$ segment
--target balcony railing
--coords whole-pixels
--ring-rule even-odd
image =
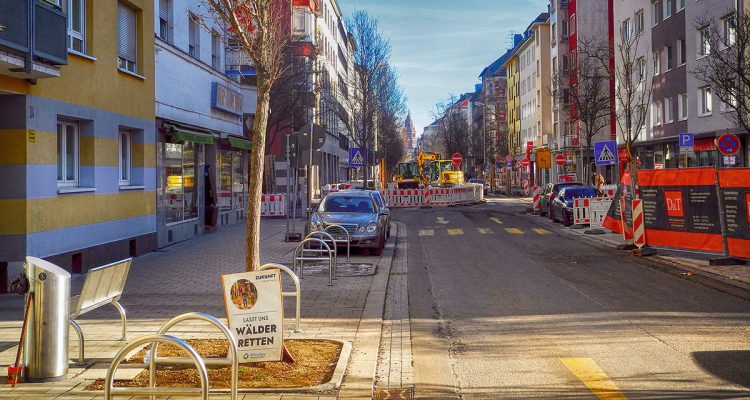
[[[25,72],[32,72],[32,61],[39,61],[51,65],[62,65],[67,63],[67,28],[66,17],[60,8],[42,0],[0,0],[0,49],[14,55],[26,58]]]

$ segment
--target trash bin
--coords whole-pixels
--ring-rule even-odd
[[[70,281],[71,277],[69,272],[47,261],[33,257],[26,257],[26,273],[30,283],[30,292],[34,292],[34,297],[23,348],[24,363],[27,381],[43,381],[64,379],[68,371]]]

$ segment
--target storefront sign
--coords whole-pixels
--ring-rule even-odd
[[[278,361],[282,360],[283,338],[283,309],[281,287],[280,271],[275,270],[260,271],[223,275],[222,280],[225,306],[230,329],[236,338],[239,352],[239,363],[267,361]]]
[[[734,166],[736,163],[736,156],[732,155],[727,155],[723,156],[723,165],[728,166]]]
[[[214,108],[240,116],[242,115],[242,94],[231,89],[216,82],[212,82],[211,105]]]
[[[750,168],[732,168],[719,170],[719,183],[722,202],[724,209],[724,216],[726,231],[728,252],[730,256],[745,258],[750,259]]]

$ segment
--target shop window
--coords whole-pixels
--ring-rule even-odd
[[[119,145],[119,185],[130,185],[131,181],[132,139],[132,133],[127,130],[120,130],[118,143]]]
[[[247,171],[245,158],[242,151],[238,150],[232,152],[233,159],[232,163],[233,167],[233,178],[232,182],[233,200],[233,210],[243,210],[246,208],[245,195],[247,184]]]
[[[243,160],[244,158],[241,150],[233,149],[229,150],[220,150],[220,188],[219,209],[223,212],[244,209],[245,205],[246,169]]]
[[[79,123],[58,121],[57,126],[57,178],[58,186],[78,186],[79,152]]]
[[[171,224],[198,218],[198,195],[196,175],[196,144],[189,142],[182,143],[165,143],[165,182],[164,205],[166,209],[166,222]]]

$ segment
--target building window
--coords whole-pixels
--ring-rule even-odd
[[[58,186],[78,186],[79,151],[79,124],[71,122],[58,121],[57,126],[57,178]]]
[[[667,123],[671,123],[673,122],[672,101],[672,97],[668,97],[664,99],[664,122]]]
[[[646,62],[644,58],[640,57],[637,61],[637,77],[639,82],[641,82],[645,80],[646,74]]]
[[[660,75],[661,71],[661,51],[654,51],[653,56],[653,68],[654,68],[653,72],[654,76]]]
[[[667,63],[666,68],[667,72],[673,68],[673,61],[674,63],[673,56],[673,50],[671,46],[667,46],[665,49],[666,53],[666,63]]]
[[[688,114],[688,98],[687,93],[683,93],[685,94],[679,94],[678,97],[678,117],[680,121],[682,121],[687,120]]]
[[[628,42],[631,40],[631,19],[627,19],[622,22],[621,32],[623,40],[623,41]]]
[[[188,52],[192,57],[196,58],[200,58],[200,27],[198,21],[198,17],[191,13],[190,13],[188,17],[189,21],[189,35]]]
[[[644,14],[643,10],[639,10],[635,15],[635,30],[637,35],[639,35],[644,32],[644,26],[645,28],[644,19]]]
[[[196,187],[196,145],[192,141],[183,143],[165,143],[165,183],[164,204],[166,211],[166,223],[175,223],[198,218],[198,191]]]
[[[677,48],[678,52],[679,64],[680,66],[685,64],[686,62],[686,43],[685,38],[679,38],[677,42]]]
[[[734,110],[737,106],[737,97],[735,93],[733,92],[728,92],[723,96],[726,101],[721,101],[721,111],[724,112],[730,111]]]
[[[699,30],[699,56],[704,56],[709,54],[711,49],[710,40],[710,27],[705,27],[700,29]]]
[[[220,192],[219,207],[220,211],[240,210],[245,208],[245,200],[246,170],[243,162],[244,158],[241,150],[233,149],[229,150],[220,150]]]
[[[567,20],[562,20],[561,23],[561,36],[563,40],[567,39],[568,35],[568,33]]]
[[[733,14],[722,19],[723,36],[724,44],[727,46],[731,46],[735,44],[736,40],[736,15]]]
[[[221,69],[221,60],[220,53],[221,55],[222,42],[221,37],[219,33],[213,30],[212,35],[212,67],[217,71]]]
[[[663,0],[663,17],[664,19],[669,18],[672,14],[672,0]]]
[[[677,11],[683,10],[685,7],[685,0],[677,0]]]
[[[137,14],[135,10],[119,1],[118,4],[118,18],[117,22],[118,26],[118,68],[135,73],[137,73]]]
[[[65,11],[68,17],[67,25],[68,45],[69,49],[79,53],[85,53],[85,37],[86,13],[85,0],[68,0],[65,4]]]
[[[576,16],[574,13],[570,18],[570,27],[569,25],[570,34],[573,35],[576,33]]]
[[[172,42],[171,31],[171,8],[170,10],[171,0],[159,0],[159,35],[160,39],[170,43]]]
[[[655,101],[652,105],[652,126],[657,126],[661,125],[662,121],[662,103],[659,101]]]
[[[652,25],[654,26],[658,24],[661,20],[660,16],[661,10],[660,4],[657,2],[653,2],[652,5]]]
[[[698,89],[699,107],[699,116],[706,116],[712,114],[712,95],[710,87],[703,87]]]
[[[120,130],[119,135],[119,185],[129,185],[131,182],[131,151],[132,135],[130,131],[126,130]]]

